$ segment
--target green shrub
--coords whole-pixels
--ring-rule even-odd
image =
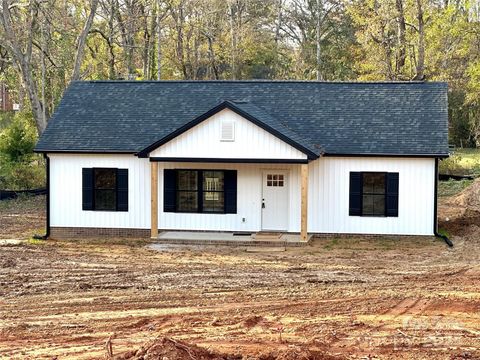
[[[458,174],[456,175],[464,174],[465,170],[461,163],[462,163],[462,156],[458,154],[454,154],[449,157],[440,161],[439,166],[439,172],[442,174]]]
[[[27,113],[17,113],[11,122],[4,130],[0,132],[0,189],[19,190],[37,188],[45,186],[45,166],[43,158],[40,155],[32,153],[34,148],[37,136],[32,117]]]
[[[35,146],[37,137],[36,130],[33,124],[32,116],[27,113],[17,113],[10,125],[0,134],[0,152],[1,156],[6,158],[7,161],[16,162],[28,161],[33,155],[33,150]]]
[[[45,169],[44,160],[38,155],[32,155],[32,159],[28,161],[15,162],[7,161],[0,161],[0,189],[18,190],[40,188],[45,186]]]
[[[0,112],[0,132],[1,134],[1,130],[9,126],[13,120],[14,116],[15,113],[12,111],[8,112]]]

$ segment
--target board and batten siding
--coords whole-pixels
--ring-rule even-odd
[[[154,150],[150,153],[150,157],[212,158],[283,159],[307,159],[306,155],[300,151],[263,129],[229,109],[224,109],[190,129]],[[221,136],[222,122],[234,122],[234,141],[221,141]]]
[[[433,235],[434,217],[435,160],[431,158],[417,158],[333,157],[325,157],[310,163],[308,218],[309,222],[308,231],[318,233],[351,233],[374,234],[423,235]],[[349,172],[399,172],[399,210],[398,217],[373,217],[349,216]]]
[[[300,165],[245,164],[177,163],[163,163],[159,162],[159,229],[198,230],[237,231],[261,231],[262,177],[263,172],[269,170],[287,170],[289,201],[289,219],[286,227],[289,232],[299,231],[300,225]],[[237,170],[237,214],[200,214],[163,212],[163,169],[181,169],[206,169]]]
[[[407,158],[369,158],[325,157],[309,163],[308,219],[308,232],[313,233],[345,233],[423,235],[433,235],[435,159]],[[268,169],[288,170],[289,211],[288,232],[300,232],[300,165],[236,164],[189,163],[159,162],[159,229],[230,231],[261,231],[262,172]],[[150,166],[148,159],[141,159],[131,155],[104,155],[50,154],[51,202],[51,226],[72,227],[133,228],[150,229]],[[238,173],[237,202],[237,214],[203,214],[163,213],[163,172],[165,168],[212,169],[236,169]],[[367,217],[349,216],[349,175],[351,171],[399,172],[399,217]],[[82,167],[104,167],[127,168],[129,172],[129,212],[82,211]]]
[[[50,160],[50,219],[52,227],[89,227],[112,228],[150,228],[150,165],[148,159],[141,159],[133,155],[73,154],[49,154]],[[103,168],[121,168],[128,169],[129,185],[129,192],[128,196],[129,202],[128,212],[104,211],[82,211],[82,168]]]

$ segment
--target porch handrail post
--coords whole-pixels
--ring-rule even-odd
[[[305,241],[307,240],[307,231],[308,209],[308,174],[309,176],[308,169],[308,164],[302,164],[301,167],[301,235],[301,239]]]
[[[158,238],[158,162],[153,161],[150,162],[151,166],[151,238]]]

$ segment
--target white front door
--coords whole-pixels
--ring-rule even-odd
[[[285,231],[288,229],[288,179],[286,171],[271,170],[263,173],[262,210],[262,230]]]

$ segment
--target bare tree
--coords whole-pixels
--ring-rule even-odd
[[[323,0],[317,0],[316,7],[316,66],[317,80],[319,81],[323,80],[322,72],[321,55],[321,51],[322,29],[322,24],[323,4]]]
[[[31,62],[32,56],[34,31],[37,25],[39,10],[39,3],[35,1],[29,2],[26,9],[28,16],[22,16],[21,12],[25,9],[19,9],[20,3],[13,3],[9,0],[2,0],[2,10],[0,16],[0,22],[4,32],[5,44],[9,49],[20,72],[24,86],[27,92],[30,102],[38,133],[40,134],[45,130],[47,123],[46,114],[44,110],[44,106],[39,97],[37,86],[33,76]],[[25,28],[18,29],[19,24],[25,25]],[[22,30],[20,34],[18,30]]]
[[[235,25],[235,12],[233,4],[233,1],[229,1],[228,6],[229,4],[229,22],[230,26],[231,46],[231,72],[232,80],[235,80],[237,77],[237,31]]]
[[[162,60],[162,20],[166,13],[166,11],[162,17],[161,10],[161,0],[158,0],[156,6],[157,4],[156,15],[156,20],[157,50],[157,80],[161,80],[162,76],[161,64]]]
[[[416,67],[416,71],[415,80],[424,80],[425,76],[424,71],[425,73],[425,32],[424,27],[425,23],[424,18],[424,13],[422,5],[422,0],[416,0],[417,10],[417,16],[418,26],[417,30],[418,34],[418,55]]]
[[[77,49],[73,71],[72,76],[72,80],[76,80],[80,79],[80,70],[83,59],[85,45],[88,34],[92,26],[99,0],[92,0],[90,7],[90,12],[85,23],[83,28],[78,38],[77,43]]]
[[[406,57],[406,24],[404,10],[404,5],[403,0],[396,0],[397,20],[397,47],[396,66],[395,70],[396,74],[401,74],[402,70],[405,65]]]

